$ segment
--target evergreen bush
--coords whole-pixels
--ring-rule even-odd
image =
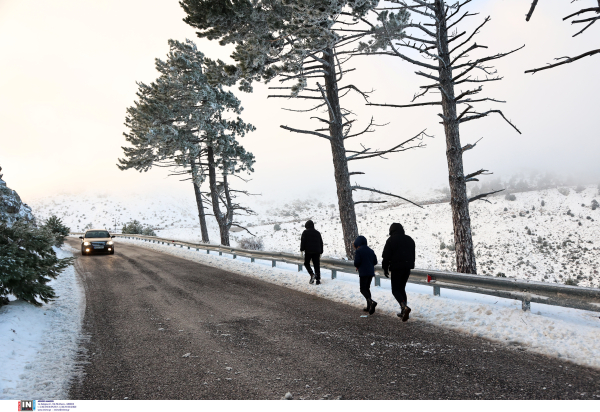
[[[506,194],[505,199],[510,201],[514,201],[516,200],[516,196],[513,194]]]
[[[251,250],[263,250],[264,247],[263,242],[261,238],[257,238],[253,237],[255,238],[243,238],[238,241],[238,243],[239,247],[244,249]]]
[[[281,228],[279,224],[275,224],[274,226],[274,230],[277,231],[281,230]]]
[[[57,215],[53,215],[45,221],[44,226],[53,233],[55,237],[55,241],[54,245],[57,247],[63,246],[65,237],[70,233],[70,228],[65,226],[61,220],[61,219],[56,216]]]
[[[32,222],[18,221],[10,226],[4,221],[0,221],[0,305],[8,303],[8,295],[11,294],[17,298],[31,303],[37,306],[41,306],[41,301],[47,303],[56,297],[53,288],[47,284],[51,279],[55,279],[63,270],[71,264],[74,258],[58,259],[52,247],[57,241],[55,236],[48,227],[37,228]]]

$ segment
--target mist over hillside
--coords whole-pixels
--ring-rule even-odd
[[[490,198],[490,203],[477,201],[470,204],[474,242],[479,274],[599,287],[600,283],[598,256],[600,252],[600,225],[599,188],[595,185],[564,186],[533,190],[530,183],[515,178],[513,187]],[[196,205],[192,197],[136,195],[113,197],[106,195],[81,194],[77,195],[61,195],[36,201],[30,205],[39,220],[56,214],[75,232],[90,228],[105,227],[118,234],[123,224],[135,219],[155,229],[157,236],[199,242],[201,238]],[[361,204],[356,207],[360,234],[367,237],[370,246],[380,255],[387,238],[389,225],[393,222],[402,222],[407,233],[414,238],[417,246],[416,267],[446,270],[455,270],[451,209],[442,190],[418,199],[424,207],[419,208],[401,201],[378,204]],[[327,198],[297,199],[293,200],[253,197],[246,199],[257,215],[239,217],[238,221],[263,242],[265,250],[299,253],[299,240],[306,220],[313,219],[326,244],[324,255],[339,258],[345,256],[337,203],[333,197]],[[206,216],[211,243],[219,243],[218,226],[212,216]],[[248,232],[233,228],[232,245],[236,247],[240,240],[251,236]],[[528,191],[517,191],[517,186],[527,184]]]

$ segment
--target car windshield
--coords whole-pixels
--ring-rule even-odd
[[[106,238],[110,237],[109,233],[106,231],[89,231],[85,233],[85,238]]]

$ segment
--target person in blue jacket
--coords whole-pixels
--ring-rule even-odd
[[[371,299],[370,285],[375,274],[375,266],[377,263],[377,258],[374,251],[367,246],[367,239],[363,236],[358,236],[354,243],[355,253],[354,266],[359,273],[360,287],[360,291],[367,301],[367,307],[362,310],[369,312],[370,315],[374,314],[377,303]]]

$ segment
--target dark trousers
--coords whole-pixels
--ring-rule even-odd
[[[402,307],[407,304],[407,297],[405,289],[408,279],[410,275],[410,269],[399,269],[391,272],[391,285],[392,293],[395,298]]]
[[[314,269],[315,279],[320,280],[320,254],[316,253],[311,253],[305,252],[305,258],[304,265],[311,276],[313,275],[313,271],[310,265],[310,264],[311,259],[314,267]]]
[[[371,300],[370,285],[372,281],[373,277],[374,276],[361,276],[359,277],[360,285],[360,291],[363,296],[367,299],[367,301]]]

